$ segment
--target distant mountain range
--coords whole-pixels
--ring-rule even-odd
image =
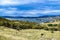
[[[0,16],[0,17],[5,18],[12,20],[17,20],[28,21],[41,23],[44,22],[54,22],[56,20],[60,20],[60,15],[46,15],[42,16],[34,17],[29,17],[17,16]]]
[[[42,18],[53,17],[60,17],[60,15],[45,15],[43,16],[33,17],[29,17],[17,16],[0,16],[0,17],[7,18]]]

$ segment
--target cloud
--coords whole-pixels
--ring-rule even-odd
[[[50,14],[60,14],[60,0],[0,0],[0,14],[1,12],[0,16],[38,16]]]
[[[60,13],[60,10],[45,10],[43,13],[47,14],[48,13]]]
[[[56,2],[60,1],[60,0],[48,0],[51,1]]]
[[[55,13],[60,14],[60,10],[54,10],[50,9],[46,10],[48,9],[44,10],[17,10],[17,8],[10,8],[6,9],[2,8],[0,10],[1,15],[0,13],[0,16],[26,16],[24,17],[29,16],[33,17],[40,16],[50,14],[54,14],[52,13],[57,14]]]
[[[31,4],[36,3],[40,3],[47,4],[45,3],[49,4],[47,3],[54,4],[60,4],[60,0],[0,0],[0,5],[4,5],[2,6],[7,5],[7,6],[12,5],[12,6],[15,5],[21,5],[28,4],[33,3]]]
[[[0,0],[0,5],[10,5],[19,4],[19,1],[17,0]]]
[[[46,1],[43,0],[0,0],[0,5],[20,5],[32,3],[39,3],[37,2],[41,3]]]

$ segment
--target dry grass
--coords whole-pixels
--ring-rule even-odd
[[[60,31],[54,31],[54,33],[51,33],[51,31],[40,30],[36,29],[27,29],[18,31],[16,30],[4,27],[0,27],[0,36],[1,36],[0,40],[4,39],[2,40],[40,40],[41,36],[41,33],[45,34],[43,36],[43,38],[46,38],[43,40],[49,40],[53,38],[57,40],[60,40]],[[1,39],[1,38],[2,38],[2,39]]]

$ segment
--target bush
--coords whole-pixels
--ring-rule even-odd
[[[59,26],[56,24],[52,25],[55,26]]]
[[[55,28],[49,28],[50,31],[57,31],[59,29]]]
[[[48,26],[53,26],[53,24],[48,24]]]

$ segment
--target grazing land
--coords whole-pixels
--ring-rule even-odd
[[[60,40],[60,31],[54,31],[54,33],[51,33],[51,31],[42,30],[36,29],[26,29],[17,31],[17,30],[5,27],[1,26],[0,29],[0,40],[40,40],[41,36],[41,33],[45,34],[43,35],[43,39],[45,40],[49,40],[53,38],[57,40]]]
[[[23,21],[13,20],[9,20],[4,18],[0,18],[0,40],[60,40],[60,20],[58,23],[57,21],[53,22],[42,23],[40,24],[35,22]]]

